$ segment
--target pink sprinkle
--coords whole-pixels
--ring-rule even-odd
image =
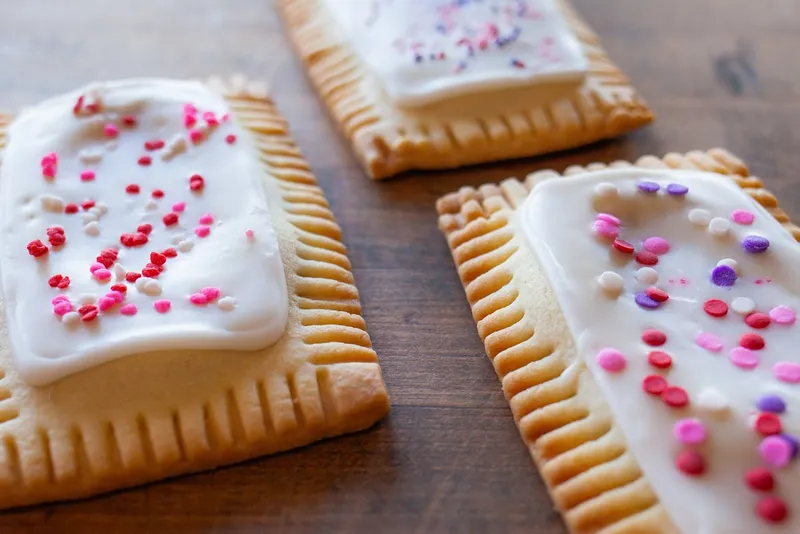
[[[183,107],[183,110],[185,114],[196,114],[198,111],[197,107],[194,104],[190,103],[185,103]]]
[[[194,229],[195,234],[199,237],[203,238],[208,236],[210,232],[210,227],[206,226],[199,226]]]
[[[87,170],[82,171],[80,175],[80,179],[83,181],[91,181],[95,179],[95,172],[87,169]]]
[[[723,349],[724,345],[721,339],[717,336],[713,334],[709,333],[701,333],[696,336],[695,341],[697,345],[701,347],[710,352],[718,353]]]
[[[237,138],[236,137],[234,134],[228,134],[227,136],[226,134],[225,140],[227,144],[233,144],[235,143]]]
[[[184,202],[178,202],[172,205],[172,211],[177,212],[182,212],[184,211],[186,207],[186,203]]]
[[[56,174],[56,166],[53,164],[47,164],[42,167],[42,173],[44,177],[50,179],[54,179]]]
[[[615,239],[619,234],[619,227],[617,226],[602,220],[596,220],[593,224],[592,228],[596,235],[610,239]]]
[[[789,383],[800,383],[800,364],[793,362],[787,362],[785,361],[776,363],[772,368],[773,374],[778,380]]]
[[[249,239],[250,239],[254,238],[254,231],[251,229],[246,229],[245,232],[246,237]]]
[[[58,160],[57,155],[55,152],[51,152],[46,155],[42,158],[41,163],[42,166],[49,165],[57,165]]]
[[[159,313],[166,313],[170,310],[171,306],[171,301],[164,299],[162,300],[158,300],[153,303],[154,309]]]
[[[192,127],[196,124],[197,120],[195,115],[191,114],[186,114],[184,117],[184,125],[187,129]]]
[[[794,324],[796,320],[796,316],[794,311],[790,308],[786,306],[777,306],[769,311],[769,316],[775,323],[785,325],[789,325]]]
[[[138,310],[135,304],[130,303],[125,305],[120,308],[120,312],[122,315],[131,316],[136,314]]]
[[[619,226],[621,223],[620,219],[610,214],[604,213],[599,213],[596,218],[598,220],[604,221],[609,223],[615,226]]]
[[[600,351],[596,356],[596,361],[601,368],[609,372],[618,372],[624,370],[627,362],[624,355],[616,349],[607,348]]]
[[[644,249],[655,254],[660,255],[666,254],[670,250],[670,246],[669,242],[665,239],[660,237],[651,237],[644,240],[643,245]]]
[[[213,112],[207,111],[202,114],[202,118],[206,121],[209,126],[215,126],[219,125],[219,121],[218,120]]]
[[[755,351],[742,347],[736,347],[730,351],[729,358],[733,364],[743,369],[749,370],[757,367],[759,360],[759,356]]]
[[[785,438],[778,436],[768,436],[762,440],[758,447],[759,454],[764,462],[773,467],[780,468],[786,465],[791,459],[793,450],[791,445]]]
[[[114,124],[113,123],[109,123],[104,126],[104,133],[107,137],[114,138],[118,136],[119,135],[119,131],[118,127]]]
[[[93,272],[94,277],[98,280],[103,281],[110,279],[112,274],[110,270],[104,268],[100,268]]]
[[[111,291],[105,295],[106,297],[111,298],[117,303],[121,302],[124,300],[125,296],[122,292],[118,291]]]
[[[98,307],[101,311],[105,311],[109,309],[115,305],[116,301],[112,298],[107,296],[103,296],[98,299],[97,303]]]
[[[690,445],[694,445],[702,443],[706,438],[706,430],[703,424],[699,419],[693,418],[685,418],[676,422],[673,427],[673,435],[677,441],[683,444]]]
[[[72,311],[73,307],[69,301],[60,301],[53,306],[53,312],[57,315],[62,316],[71,311]]]
[[[221,122],[226,122],[229,120],[230,116],[227,112],[226,114],[222,115],[221,120]]]
[[[208,303],[208,299],[204,294],[200,293],[195,293],[190,296],[190,302],[196,305],[204,305]]]
[[[206,287],[201,290],[201,292],[206,298],[210,302],[215,300],[219,297],[221,292],[218,288],[214,287]]]
[[[203,132],[199,130],[195,129],[191,129],[189,133],[190,140],[195,144],[199,143],[203,138]]]
[[[52,299],[51,304],[55,305],[63,301],[69,302],[69,298],[65,295],[58,295]]]
[[[756,216],[750,211],[741,209],[737,209],[732,212],[732,220],[738,224],[745,225],[749,225],[753,223]]]
[[[97,262],[93,262],[95,263],[92,263],[89,270],[93,274],[100,269],[104,269],[105,265],[101,263]]]
[[[214,221],[214,217],[210,214],[205,214],[198,220],[199,224],[206,225],[211,225]]]

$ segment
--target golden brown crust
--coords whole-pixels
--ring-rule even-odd
[[[650,123],[653,119],[652,112],[623,74],[611,61],[601,47],[597,37],[566,0],[558,0],[559,7],[583,45],[590,62],[589,73],[584,84],[566,97],[546,105],[513,110],[501,115],[495,112],[477,116],[437,117],[424,112],[405,111],[393,106],[382,94],[370,72],[354,54],[349,45],[332,30],[334,22],[325,12],[320,0],[278,0],[296,49],[307,66],[309,76],[342,131],[351,143],[367,172],[374,178],[386,178],[411,169],[439,169],[542,154],[575,147],[617,136]]]
[[[224,358],[214,353],[163,352],[124,358],[66,378],[46,388],[29,388],[15,373],[5,332],[0,332],[0,452],[0,509],[52,500],[77,498],[185,473],[194,472],[300,446],[324,438],[369,427],[389,411],[389,402],[377,360],[366,332],[341,233],[309,167],[287,133],[287,126],[266,95],[264,87],[239,78],[226,83],[216,80],[208,84],[223,91],[237,121],[252,134],[260,161],[264,164],[267,195],[284,262],[290,302],[287,330],[276,344],[263,351]],[[4,146],[8,117],[0,116],[0,152]]]
[[[573,341],[547,279],[511,216],[538,181],[559,175],[553,171],[539,171],[522,181],[515,179],[474,188],[467,187],[438,199],[439,227],[444,231],[486,350],[498,375],[521,435],[570,530],[575,533],[632,533],[653,534],[678,532],[632,456],[596,384],[584,363],[577,358]],[[726,174],[763,206],[800,241],[800,230],[779,207],[775,195],[764,189],[760,179],[750,176],[744,163],[723,149],[668,155],[662,158],[643,156],[633,165],[651,168],[689,168]],[[566,169],[565,176],[610,167],[632,166],[626,161],[607,165],[598,163],[585,167],[576,166]]]

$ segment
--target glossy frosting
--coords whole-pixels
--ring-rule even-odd
[[[800,471],[796,460],[779,470],[768,466],[775,476],[776,488],[770,494],[784,499],[790,511],[787,519],[779,525],[769,525],[753,511],[760,496],[742,482],[747,469],[765,466],[757,450],[762,438],[753,430],[752,421],[758,399],[769,393],[777,394],[786,402],[787,410],[781,417],[784,434],[800,434],[800,385],[778,381],[773,374],[775,362],[799,362],[800,326],[773,323],[760,331],[749,327],[739,312],[748,313],[747,299],[753,300],[755,311],[766,313],[780,305],[800,311],[800,249],[794,239],[761,207],[727,178],[696,172],[621,169],[595,172],[565,179],[546,180],[536,186],[518,213],[519,221],[550,282],[575,342],[580,361],[573,365],[587,366],[600,386],[631,451],[677,526],[688,534],[751,534],[765,532],[800,532]],[[656,286],[668,292],[670,299],[652,311],[636,304],[634,295],[648,288],[655,274],[610,246],[611,240],[594,234],[592,227],[601,212],[620,218],[620,236],[640,250],[645,239],[656,236],[667,240],[671,249],[658,257]],[[676,410],[643,390],[642,379],[656,373],[689,392],[689,405]],[[750,371],[731,363],[741,335],[748,332],[762,335],[767,347],[757,352],[758,365]],[[688,446],[673,438],[673,426],[683,418],[699,418],[709,437],[700,445]],[[699,451],[708,463],[705,475],[689,477],[675,467],[675,457],[683,450]],[[731,288],[718,286],[710,282],[710,274],[721,260],[735,260],[739,277]],[[748,235],[766,236],[771,244],[765,253],[747,253],[739,243]],[[663,371],[647,364],[649,351],[666,351],[674,360],[671,368]],[[724,318],[715,318],[702,310],[707,299],[720,299],[732,307]],[[668,336],[662,347],[649,347],[640,339],[645,329],[658,329]],[[701,348],[695,340],[700,333],[711,334],[724,344],[718,354]],[[732,222],[732,213],[739,208],[756,214],[752,225]],[[608,371],[618,362],[601,350],[609,348],[621,352],[627,361],[624,370]],[[673,182],[690,188],[685,196],[665,194],[665,187]],[[658,193],[645,193],[636,186],[642,178],[659,185]],[[709,218],[718,218],[731,224],[718,224],[709,226]]]
[[[553,0],[323,0],[330,13],[338,23],[344,38],[374,73],[393,102],[400,106],[423,106],[459,95],[518,87],[581,82],[588,65],[582,47],[559,12]]]
[[[6,322],[17,370],[28,384],[42,385],[103,362],[140,352],[188,349],[250,351],[271,345],[282,335],[287,317],[287,290],[276,235],[269,213],[260,170],[248,135],[229,116],[225,101],[199,83],[158,80],[132,80],[95,85],[45,102],[23,113],[12,123],[0,173],[2,231],[0,266]],[[124,301],[101,311],[95,320],[82,321],[75,312],[61,316],[54,313],[56,295],[66,295],[74,311],[84,304],[95,305],[119,282],[127,286]],[[133,284],[125,280],[126,271],[142,272],[154,253],[170,248],[176,251],[157,278],[142,277]],[[97,255],[105,248],[119,249],[110,281],[100,281],[89,270]],[[133,233],[145,222],[153,226],[145,246],[121,245],[121,234]],[[58,225],[64,228],[66,243],[59,247],[49,246],[45,229]],[[42,158],[51,153],[58,155],[57,171],[53,179],[44,178]],[[65,203],[79,203],[93,199],[97,206],[70,215],[60,208]],[[49,247],[48,254],[35,259],[25,248],[34,239]],[[56,273],[71,278],[66,289],[51,288],[47,280]],[[212,287],[209,303],[191,303],[190,297]],[[195,126],[186,125],[186,105],[197,107]],[[204,187],[190,191],[190,177],[199,173]],[[168,227],[162,217],[174,210],[180,221]],[[164,140],[163,148],[146,150],[146,141]],[[119,311],[131,303],[139,309],[135,315],[125,315]],[[81,95],[86,98],[78,114],[72,109]],[[88,170],[94,171],[94,179],[84,181],[79,177]],[[125,191],[130,183],[141,187],[137,195]],[[142,155],[152,158],[149,165],[138,164]],[[153,189],[163,190],[163,198],[153,198]],[[124,117],[134,117],[136,125],[124,124]]]

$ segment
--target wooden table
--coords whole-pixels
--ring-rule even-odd
[[[742,0],[576,0],[576,4],[599,33],[612,57],[624,68],[659,115],[655,126],[623,139],[556,156],[445,173],[425,173],[377,184],[366,178],[324,112],[291,51],[269,0],[29,0],[22,2],[0,1],[0,107],[14,109],[97,79],[149,75],[189,77],[240,72],[269,80],[276,100],[327,193],[345,234],[369,329],[394,403],[391,416],[370,431],[211,473],[177,479],[82,502],[38,507],[0,515],[1,533],[378,532],[512,532],[561,533],[565,531],[522,444],[496,378],[483,350],[445,243],[436,226],[434,199],[464,184],[475,185],[541,169],[723,145],[746,160],[777,194],[790,215],[800,216],[800,40],[800,3],[796,0],[757,2]]]

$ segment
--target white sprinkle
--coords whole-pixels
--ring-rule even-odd
[[[85,225],[86,224],[97,220],[97,215],[93,213],[89,212],[85,212],[80,214]]]
[[[96,301],[96,295],[92,294],[81,294],[78,298],[78,302],[83,305],[92,304]]]
[[[157,209],[158,205],[158,204],[155,200],[151,198],[146,202],[145,206],[145,210],[151,211]]]
[[[36,216],[36,211],[28,207],[24,207],[22,210],[23,216],[27,219],[34,219]]]
[[[745,316],[751,314],[755,309],[755,304],[753,300],[749,298],[745,297],[736,297],[731,303],[731,307],[733,311],[741,315]]]
[[[112,141],[108,141],[105,145],[107,150],[110,151],[115,151],[118,146],[118,141],[114,140],[110,140]]]
[[[618,195],[618,191],[617,187],[613,184],[608,182],[603,182],[596,185],[594,191],[595,195],[599,198],[613,198]]]
[[[225,311],[229,311],[233,310],[236,306],[237,302],[234,297],[227,296],[219,299],[217,303],[219,308]]]
[[[93,215],[98,219],[103,215],[102,211],[96,206],[94,206],[88,210],[88,214],[89,213]]]
[[[623,278],[618,273],[611,271],[604,271],[598,279],[598,283],[602,289],[612,296],[618,296],[622,290],[624,285]]]
[[[712,415],[723,416],[728,413],[729,406],[727,401],[721,393],[715,389],[707,388],[700,392],[697,397],[696,402],[699,409],[707,412]]]
[[[185,240],[187,235],[188,234],[186,234],[182,232],[175,235],[171,238],[171,243],[176,245]]]
[[[88,223],[84,226],[84,230],[87,235],[92,236],[98,236],[101,231],[101,227],[97,221],[93,221]]]
[[[80,318],[78,312],[72,311],[61,316],[61,321],[66,325],[74,325],[78,323]]]
[[[729,267],[734,270],[739,275],[739,266],[737,261],[731,258],[726,258],[721,260],[717,264],[717,266],[725,266]]]
[[[105,202],[101,201],[97,201],[94,207],[96,207],[99,211],[101,215],[102,215],[106,214],[108,210],[108,206]]]
[[[731,224],[729,220],[721,217],[717,217],[710,220],[708,226],[708,230],[712,235],[717,236],[722,236],[727,235],[731,227]]]
[[[188,239],[187,240],[181,241],[178,245],[178,249],[182,252],[188,252],[192,249],[194,245],[193,241],[192,241]]]
[[[651,285],[656,283],[658,280],[658,272],[654,269],[650,267],[642,267],[636,271],[635,276],[637,280],[645,284]]]
[[[102,152],[98,150],[86,149],[82,149],[79,154],[79,158],[81,162],[86,165],[93,165],[99,163],[102,159]]]
[[[695,225],[704,227],[708,225],[711,219],[711,213],[704,209],[692,209],[688,214],[688,218],[691,223]]]
[[[172,158],[176,155],[185,151],[187,147],[187,140],[180,134],[176,134],[167,144],[164,150],[161,151],[160,156],[162,160],[168,160]]]
[[[137,279],[134,284],[136,288],[139,292],[144,292],[145,285],[148,280],[148,279],[142,276]]]
[[[116,263],[113,267],[113,273],[116,279],[116,280],[120,280],[124,279],[126,274],[126,270],[123,265],[119,264],[121,263]]]
[[[45,211],[58,213],[62,212],[64,207],[64,203],[63,199],[57,196],[53,195],[42,195],[40,199],[42,207]]]
[[[162,291],[162,287],[160,282],[154,279],[146,279],[144,286],[144,291],[147,295],[154,296],[160,295]]]

